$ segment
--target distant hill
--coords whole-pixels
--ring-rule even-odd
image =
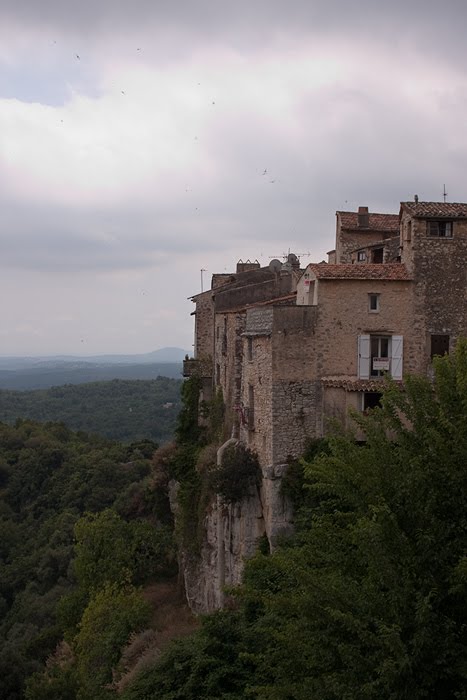
[[[164,347],[148,353],[138,354],[117,354],[95,355],[91,356],[81,355],[31,356],[26,357],[8,356],[0,356],[0,369],[7,370],[21,370],[33,368],[54,368],[58,366],[69,366],[121,364],[141,365],[139,364],[181,363],[187,353],[184,349],[174,347]]]
[[[167,442],[173,438],[176,419],[181,406],[180,397],[181,381],[164,377],[148,381],[115,379],[111,381],[87,383],[88,384],[57,386],[45,390],[27,391],[12,391],[0,390],[0,422],[12,424],[19,418],[27,418],[43,422],[56,421],[63,422],[74,430],[96,433],[111,439],[127,442],[148,439],[160,443]]]

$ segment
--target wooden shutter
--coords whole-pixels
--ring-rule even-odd
[[[359,335],[358,338],[358,374],[359,378],[364,379],[369,379],[370,375],[370,335]]]
[[[393,379],[398,380],[402,380],[403,370],[403,336],[393,335],[391,345],[391,375]]]

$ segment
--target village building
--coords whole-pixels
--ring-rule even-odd
[[[458,338],[467,334],[467,204],[422,202],[401,202],[399,214],[376,214],[361,206],[357,212],[336,212],[336,248],[328,254],[328,262],[310,263],[303,270],[297,257],[290,253],[284,263],[275,259],[265,268],[256,261],[239,262],[234,273],[213,275],[211,289],[194,296],[195,340],[194,357],[184,362],[184,374],[201,378],[201,400],[208,400],[221,391],[225,406],[226,441],[217,452],[218,464],[226,447],[239,441],[257,453],[262,473],[261,483],[239,502],[225,504],[219,496],[211,502],[204,515],[204,536],[198,559],[184,555],[181,566],[189,605],[198,612],[211,611],[224,605],[224,587],[240,584],[245,560],[256,553],[259,539],[265,536],[272,550],[280,537],[294,528],[294,508],[280,486],[290,458],[302,454],[308,440],[321,437],[332,431],[335,421],[348,426],[353,422],[349,410],[365,411],[378,404],[382,383],[386,374],[402,385],[407,372],[431,377],[433,356],[452,351]]]
[[[467,204],[424,202],[401,202],[399,214],[377,214],[361,206],[357,212],[336,212],[336,248],[328,253],[328,262],[312,263],[301,269],[298,258],[291,253],[285,263],[275,261],[263,268],[256,262],[239,262],[234,273],[213,276],[211,289],[193,297],[195,305],[195,357],[184,362],[185,377],[195,373],[202,378],[204,400],[221,390],[225,403],[227,420],[236,437],[257,453],[262,468],[274,467],[301,453],[308,439],[324,436],[335,419],[345,424],[349,422],[349,408],[362,412],[378,403],[382,379],[387,374],[400,383],[406,373],[430,375],[433,356],[451,351],[459,337],[467,334]]]

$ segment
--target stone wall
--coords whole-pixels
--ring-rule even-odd
[[[366,248],[382,241],[382,232],[370,229],[354,230],[350,231],[338,228],[336,232],[336,263],[352,263],[353,251]]]
[[[285,464],[290,457],[296,457],[303,453],[307,440],[320,436],[319,426],[317,426],[317,419],[321,424],[321,389],[319,380],[312,381],[303,380],[299,381],[284,381],[274,382],[273,389],[273,399],[272,422],[274,426],[273,439],[273,464]]]
[[[217,313],[243,308],[249,305],[278,298],[295,291],[297,274],[288,271],[272,272],[267,267],[239,274],[230,284],[219,288],[215,294],[215,308]]]
[[[317,376],[333,376],[337,375],[358,376],[358,336],[362,334],[400,335],[404,336],[404,371],[416,372],[420,367],[420,361],[414,328],[413,303],[413,283],[409,281],[363,280],[319,280],[318,299],[318,318],[316,326],[316,368]],[[370,313],[368,294],[380,294],[380,309],[378,313]]]
[[[195,296],[196,307],[195,314],[195,331],[194,354],[195,358],[201,359],[207,357],[212,357],[213,353],[214,331],[214,310],[211,290]]]
[[[424,322],[420,330],[424,347],[425,371],[429,371],[431,365],[430,356],[432,334],[449,335],[452,349],[458,336],[467,336],[467,221],[454,221],[453,238],[432,237],[427,234],[427,221],[422,219],[412,221],[412,239],[413,265],[416,288],[416,312]]]
[[[222,389],[228,423],[227,430],[231,429],[234,418],[234,412],[240,401],[242,364],[243,358],[243,341],[242,336],[245,326],[245,313],[217,313],[215,317],[215,331],[214,384]]]

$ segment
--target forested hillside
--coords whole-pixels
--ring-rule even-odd
[[[147,582],[166,580],[176,572],[176,561],[172,535],[172,521],[165,490],[160,489],[152,471],[151,458],[157,445],[147,440],[125,446],[99,437],[74,433],[62,424],[41,424],[20,420],[15,428],[0,424],[0,697],[4,700],[18,700],[24,697],[25,685],[33,672],[40,672],[27,696],[35,700],[44,697],[60,700],[77,697],[77,688],[82,688],[80,698],[101,698],[101,685],[111,681],[111,669],[132,632],[149,625],[152,610],[138,587]],[[55,685],[47,676],[42,684],[43,663],[57,650],[57,657],[63,673]]]
[[[23,392],[0,390],[0,421],[13,425],[17,418],[28,418],[40,421],[62,421],[72,429],[96,433],[115,440],[128,441],[148,439],[161,443],[173,439],[177,415],[180,409],[180,394],[181,380],[159,377],[153,380],[114,380],[106,382],[95,382],[87,384],[56,386],[49,389]]]
[[[26,391],[36,389],[43,389],[66,384],[78,384],[112,380],[116,378],[124,380],[154,380],[160,376],[176,379],[180,379],[182,375],[182,365],[179,361],[175,363],[165,362],[154,363],[118,364],[112,363],[106,364],[78,361],[74,362],[62,361],[51,363],[44,363],[39,366],[26,366],[13,369],[0,369],[0,388],[5,389]]]

